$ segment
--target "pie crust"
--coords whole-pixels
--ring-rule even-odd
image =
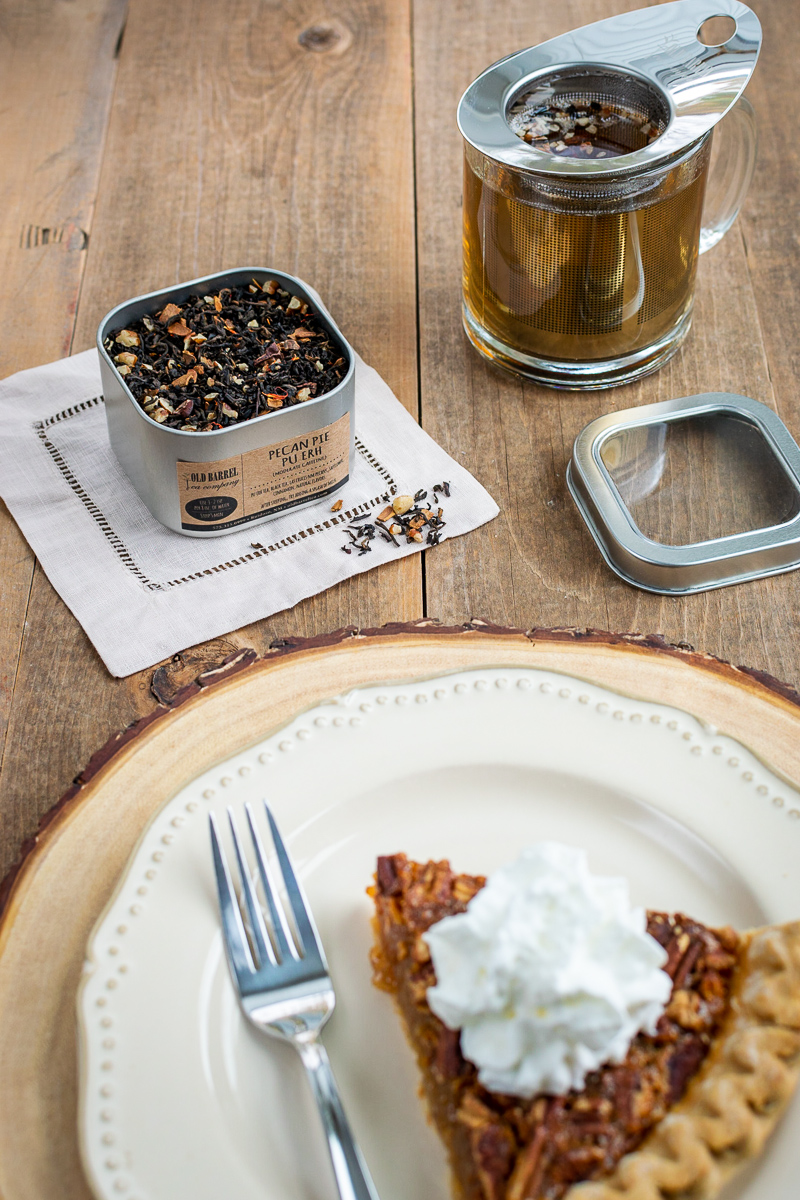
[[[740,959],[735,973],[729,1013],[698,1074],[691,1080],[683,1097],[634,1152],[622,1159],[608,1179],[573,1185],[566,1200],[713,1200],[732,1176],[749,1161],[759,1155],[787,1105],[800,1076],[800,921],[757,929],[741,934]]]
[[[490,1179],[482,1172],[476,1144],[464,1130],[474,1112],[476,1130],[488,1112],[480,1100],[495,1104],[494,1129],[516,1119],[508,1097],[494,1097],[476,1084],[474,1068],[461,1058],[457,1033],[452,1033],[430,1012],[424,995],[434,978],[419,931],[452,912],[462,911],[484,878],[454,875],[447,863],[416,864],[399,855],[379,860],[375,886],[370,891],[376,903],[375,983],[394,994],[422,1071],[424,1090],[431,1113],[449,1149],[457,1191],[466,1200],[669,1200],[713,1200],[733,1174],[759,1154],[789,1101],[800,1074],[800,921],[739,933],[709,930],[686,919],[651,913],[650,930],[665,945],[661,932],[678,920],[713,947],[709,959],[727,960],[728,966],[712,972],[717,989],[724,974],[726,992],[706,1033],[702,1061],[696,1056],[677,1091],[671,1091],[633,1140],[624,1141],[627,1125],[615,1125],[614,1109],[605,1127],[618,1149],[591,1172],[602,1177],[572,1184],[551,1142],[550,1178],[540,1170],[527,1171],[524,1159],[530,1151],[535,1158],[553,1126],[542,1121],[528,1147],[517,1141],[512,1171]],[[528,1105],[588,1105],[592,1087],[564,1098],[534,1098]],[[666,1017],[676,1000],[692,999],[673,964],[666,967],[676,982]],[[650,1041],[642,1035],[634,1043],[628,1057],[635,1062],[638,1042]],[[578,1143],[565,1143],[568,1158]],[[644,1058],[657,1050],[644,1044]],[[563,1183],[551,1177],[561,1171]]]

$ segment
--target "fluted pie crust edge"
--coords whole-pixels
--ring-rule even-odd
[[[564,1200],[707,1200],[714,1200],[731,1177],[760,1154],[788,1103],[800,1076],[800,921],[748,931],[740,934],[740,959],[734,980],[730,1011],[701,1068],[678,1103],[648,1135],[637,1150],[624,1157],[607,1179],[572,1185]]]

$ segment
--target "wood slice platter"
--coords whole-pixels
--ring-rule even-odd
[[[283,726],[300,712],[357,686],[405,681],[481,667],[537,667],[572,675],[631,697],[679,707],[743,743],[790,782],[800,787],[800,695],[776,680],[653,637],[611,634],[590,630],[503,629],[477,622],[446,629],[429,621],[370,630],[344,629],[323,637],[282,641],[260,660],[253,651],[241,650],[105,745],[47,817],[0,892],[0,1200],[91,1200],[79,1161],[77,1141],[77,1058],[75,999],[88,937],[149,821],[163,804],[191,779]]]

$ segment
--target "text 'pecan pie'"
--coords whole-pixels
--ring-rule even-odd
[[[376,908],[375,983],[393,994],[418,1061],[428,1107],[449,1154],[457,1195],[469,1200],[711,1200],[740,1166],[759,1154],[791,1095],[800,1073],[800,922],[737,933],[730,929],[711,929],[681,914],[646,913],[647,931],[665,951],[666,1001],[651,1029],[634,1034],[624,1057],[587,1071],[582,1086],[524,1096],[492,1090],[479,1080],[478,1068],[462,1054],[462,1032],[448,1027],[430,1008],[428,993],[437,981],[425,934],[442,919],[462,913],[487,882],[484,877],[453,873],[448,861],[419,863],[398,854],[380,858],[372,894]]]

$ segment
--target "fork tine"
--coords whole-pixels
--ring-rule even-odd
[[[274,887],[260,835],[256,826],[251,805],[247,801],[245,809],[260,874],[272,923],[275,942],[280,957],[283,962],[289,957],[297,959],[298,955],[283,909]]]
[[[264,806],[267,816],[278,859],[295,922],[300,936],[302,950],[305,958],[317,957],[325,968],[327,964],[322,947],[312,920],[310,910],[295,874],[284,844],[268,804],[264,800]]]
[[[236,978],[240,983],[243,976],[254,973],[255,969],[227,863],[221,848],[218,832],[214,815],[209,814],[212,848],[224,942],[228,959]]]
[[[227,812],[242,885],[242,890],[254,944],[259,961],[259,967],[263,967],[267,961],[276,962],[275,956],[263,918],[261,908],[244,854],[235,821],[232,809],[229,805]]]

